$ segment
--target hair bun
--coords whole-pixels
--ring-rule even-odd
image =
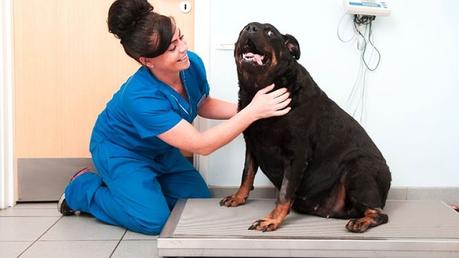
[[[153,6],[146,0],[116,0],[111,6],[109,10],[108,17],[108,24],[109,32],[113,33],[117,37],[122,40],[129,36],[133,32],[137,26],[147,15],[153,11]]]

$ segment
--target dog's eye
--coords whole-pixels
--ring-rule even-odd
[[[272,36],[273,32],[269,30],[268,32],[267,30],[267,34],[270,38]]]

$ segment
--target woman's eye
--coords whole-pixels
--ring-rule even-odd
[[[175,51],[177,46],[176,44],[178,43],[172,43],[174,44],[170,49],[169,47],[169,51]],[[184,39],[184,35],[180,35],[179,38],[180,42],[181,41]]]

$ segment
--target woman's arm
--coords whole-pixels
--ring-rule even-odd
[[[261,90],[256,94],[251,103],[231,118],[203,132],[196,130],[191,124],[182,119],[175,127],[157,136],[163,141],[177,148],[202,155],[207,155],[226,144],[235,138],[247,128],[250,124],[259,119],[274,116],[279,116],[284,115],[290,111],[290,107],[287,107],[291,100],[285,88],[268,93],[275,86],[271,85]]]
[[[212,119],[222,120],[223,119],[228,119],[234,116],[237,112],[237,104],[213,98],[209,96],[204,100],[199,108],[198,113],[200,116],[205,118]]]

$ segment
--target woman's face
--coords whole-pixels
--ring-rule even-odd
[[[180,29],[176,28],[175,32],[171,40],[171,42],[168,48],[164,53],[159,56],[152,58],[148,58],[147,63],[151,63],[152,66],[146,65],[156,72],[179,72],[186,69],[190,66],[190,62],[188,58],[187,53],[188,48],[186,42],[184,41],[184,37],[181,33]]]

